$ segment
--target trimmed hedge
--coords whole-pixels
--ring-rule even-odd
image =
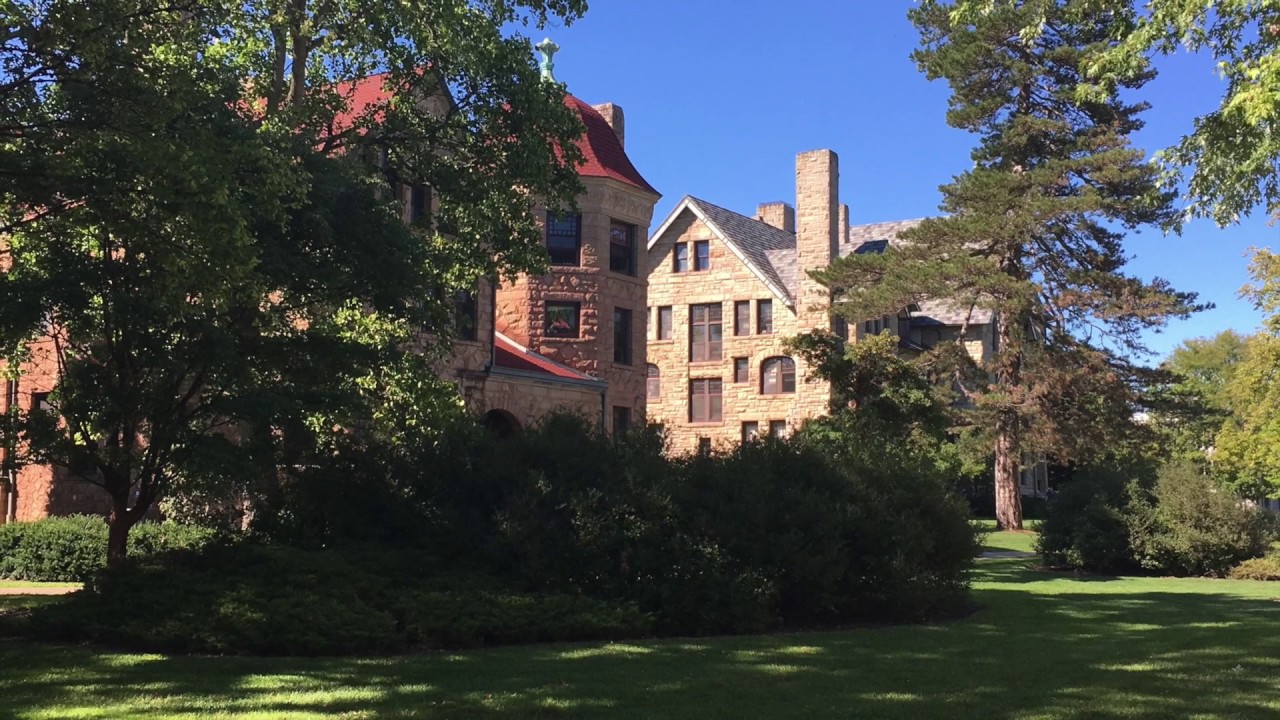
[[[106,565],[107,527],[102,517],[81,515],[49,518],[34,522],[0,525],[0,578],[18,580],[56,582],[81,582]],[[168,522],[160,523],[142,522],[130,531],[130,553],[143,556],[174,549],[200,547],[211,541],[215,535],[212,531]]]

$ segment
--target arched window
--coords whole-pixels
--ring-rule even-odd
[[[660,369],[654,364],[647,364],[647,370],[646,393],[648,399],[658,399],[660,396]]]
[[[762,366],[761,377],[761,393],[767,395],[790,393],[795,393],[796,378],[795,363],[790,357],[773,357],[765,360]]]

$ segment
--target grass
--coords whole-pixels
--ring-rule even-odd
[[[983,519],[976,521],[987,533],[983,538],[982,551],[987,552],[1019,551],[1024,552],[1034,552],[1034,544],[1036,537],[1034,530],[1038,522],[1032,520],[1025,521],[1026,530],[1020,531],[997,531],[995,520]]]
[[[481,718],[499,720],[522,718],[969,718],[991,720],[1150,718],[1226,719],[1280,717],[1280,583],[1186,579],[1074,577],[1027,570],[1025,559],[984,561],[975,572],[975,596],[984,609],[958,623],[753,637],[525,647],[392,658],[273,659],[161,656],[0,640],[0,718],[291,718]]]
[[[0,579],[0,589],[18,589],[41,588],[72,588],[77,589],[81,587],[80,583],[39,582],[38,582]]]

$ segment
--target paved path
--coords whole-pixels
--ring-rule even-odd
[[[1020,551],[984,551],[978,559],[1010,559],[1033,558],[1038,556],[1036,552]]]
[[[0,596],[60,595],[70,594],[82,588],[77,586],[61,587],[49,587],[33,586],[31,587],[0,587]]]

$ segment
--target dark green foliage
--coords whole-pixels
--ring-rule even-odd
[[[1181,576],[1223,576],[1243,560],[1263,556],[1276,532],[1272,520],[1205,473],[1194,463],[1179,463],[1162,468],[1154,481],[1096,471],[1067,485],[1049,506],[1047,516],[1039,528],[1038,550],[1050,565],[1107,573],[1143,571]]]
[[[1269,518],[1191,463],[1181,463],[1164,468],[1150,494],[1135,486],[1129,506],[1129,521],[1135,559],[1144,568],[1158,572],[1180,575],[1203,575],[1222,576],[1243,560],[1263,556],[1273,536]]]
[[[649,619],[629,606],[564,595],[531,595],[508,592],[490,583],[442,573],[421,559],[424,554],[402,550],[312,552],[242,543],[136,559],[96,576],[88,590],[34,614],[29,621],[31,631],[48,638],[88,640],[156,651],[276,655],[360,654],[396,652],[419,647],[461,647],[507,643],[639,637],[649,632]]]
[[[448,441],[421,446],[414,455],[374,453],[387,464],[371,463],[357,454],[315,472],[322,482],[292,481],[264,501],[256,530],[264,539],[321,547],[344,547],[356,542],[419,542],[432,557],[473,568],[520,592],[574,595],[633,605],[653,616],[656,631],[677,634],[731,633],[862,620],[911,620],[954,611],[967,593],[966,571],[977,548],[963,503],[945,489],[932,462],[911,463],[906,449],[887,458],[862,452],[863,461],[837,461],[841,428],[831,427],[790,440],[749,444],[728,453],[672,459],[664,456],[661,436],[644,429],[616,439],[597,432],[588,420],[563,414],[501,441],[477,432],[448,433]]]
[[[1130,572],[1137,568],[1130,546],[1129,531],[1124,512],[1127,497],[1125,477],[1090,469],[1068,484],[1055,496],[1038,528],[1037,550],[1048,565],[1115,574]]]
[[[1280,581],[1280,557],[1270,555],[1246,560],[1231,569],[1227,574],[1228,578],[1243,580]]]
[[[19,580],[57,582],[81,582],[106,564],[107,525],[100,516],[70,516],[52,518],[30,523],[14,523],[0,526],[0,578]],[[199,547],[208,543],[214,536],[211,531],[172,523],[158,523],[144,522],[135,527],[133,538],[133,551],[141,555],[151,555],[168,550]]]

